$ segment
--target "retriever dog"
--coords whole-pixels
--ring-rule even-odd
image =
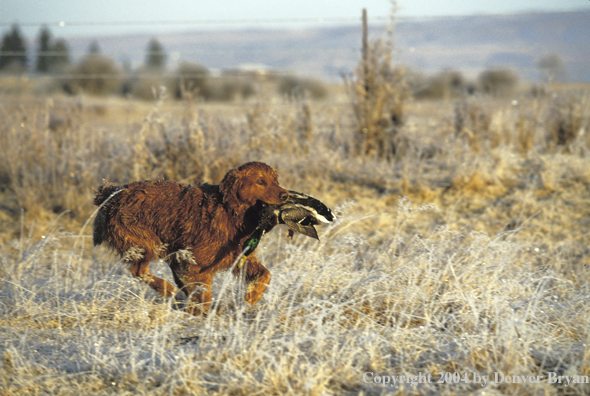
[[[218,185],[203,184],[195,186],[162,179],[134,182],[120,186],[104,182],[95,192],[94,204],[100,207],[93,224],[93,242],[95,246],[105,243],[115,250],[128,264],[132,275],[141,279],[163,296],[174,296],[175,288],[169,282],[153,275],[149,269],[149,262],[160,257],[167,262],[172,272],[175,283],[190,299],[186,310],[193,315],[206,313],[211,302],[211,291],[212,279],[216,272],[230,269],[242,253],[243,245],[255,232],[266,204],[282,204],[288,199],[288,191],[279,186],[277,171],[262,162],[249,162],[229,171]],[[245,267],[245,277],[248,287],[245,301],[252,306],[261,298],[271,278],[270,272],[260,263],[254,254],[249,254]],[[233,273],[238,276],[241,266],[234,266]]]

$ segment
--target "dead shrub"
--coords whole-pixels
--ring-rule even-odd
[[[175,97],[178,99],[183,99],[195,97],[199,97],[206,100],[210,98],[211,94],[208,69],[202,65],[184,62],[178,67],[177,75],[173,82]]]
[[[452,70],[446,70],[430,78],[420,86],[416,87],[413,96],[417,99],[447,99],[460,97],[466,91],[466,83],[463,76],[460,72]]]
[[[565,147],[566,151],[572,151],[570,146],[578,135],[580,136],[584,135],[589,127],[590,122],[584,115],[583,107],[584,103],[583,98],[571,96],[567,98],[559,98],[553,102],[546,121],[547,137],[549,145],[553,147]]]
[[[163,91],[162,86],[166,90],[170,89],[170,81],[167,81],[166,77],[158,70],[150,68],[140,70],[129,79],[128,79],[124,85],[123,94],[129,94],[131,97],[142,100],[153,100],[157,98],[159,92]]]
[[[92,54],[87,56],[83,59],[67,73],[65,78],[61,82],[62,88],[68,93],[73,94],[84,93],[94,95],[105,95],[113,93],[121,88],[121,70],[112,59],[106,57],[98,54]]]
[[[527,153],[533,148],[534,138],[534,122],[530,118],[525,115],[520,114],[518,118],[516,123],[517,139],[518,146],[517,147],[522,157],[526,157]]]
[[[297,140],[299,147],[303,152],[307,154],[310,150],[310,146],[314,133],[314,128],[312,120],[311,112],[311,108],[308,103],[304,103],[298,112],[294,122],[294,127],[297,134]]]
[[[368,46],[366,60],[360,60],[354,81],[345,81],[352,104],[356,123],[354,144],[357,155],[374,156],[391,160],[396,153],[396,139],[398,130],[404,123],[404,104],[409,95],[409,90],[405,81],[403,68],[394,64],[392,57],[393,45],[391,41],[377,40]]]
[[[549,110],[545,120],[546,137],[548,146],[552,149],[560,149],[568,153],[573,153],[577,142],[581,143],[585,150],[588,146],[588,136],[587,132],[590,127],[590,118],[583,114],[588,105],[587,96],[574,94],[564,97],[558,97],[551,102]],[[584,138],[587,142],[583,143]]]
[[[462,101],[455,106],[455,113],[454,126],[456,136],[467,139],[470,146],[474,151],[479,151],[482,140],[489,138],[492,118],[489,113],[480,106],[470,102]]]
[[[256,93],[254,86],[248,79],[246,76],[234,75],[224,75],[218,78],[210,79],[209,84],[209,88],[210,94],[209,99],[217,101],[224,101],[222,102],[233,101],[239,99],[246,100]]]
[[[491,69],[493,70],[488,70],[481,73],[478,78],[481,89],[483,92],[494,96],[507,96],[513,93],[518,84],[518,76],[514,71],[506,69]]]
[[[307,97],[314,99],[324,99],[327,95],[327,91],[323,83],[317,80],[309,78],[301,78],[293,76],[284,76],[279,79],[277,89],[280,94],[295,99],[301,99]]]

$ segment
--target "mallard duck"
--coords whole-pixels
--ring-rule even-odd
[[[289,237],[293,237],[295,232],[320,240],[314,225],[332,222],[335,218],[334,214],[327,206],[317,199],[308,195],[294,191],[289,191],[289,198],[284,204],[274,205],[279,224],[286,224],[289,228]]]
[[[242,245],[243,255],[238,264],[239,269],[244,264],[246,257],[255,250],[264,234],[268,232],[278,224],[286,224],[289,228],[289,232],[288,236],[292,238],[295,232],[305,235],[312,238],[319,239],[317,232],[314,226],[319,224],[332,222],[335,218],[334,214],[327,206],[317,199],[308,195],[294,191],[289,191],[289,197],[285,203],[274,205],[264,203],[260,215],[258,226],[254,234]]]

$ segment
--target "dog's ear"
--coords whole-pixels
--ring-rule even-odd
[[[233,206],[238,206],[238,192],[241,185],[240,174],[240,170],[236,168],[231,170],[226,174],[221,182],[219,187],[223,197],[223,202],[224,204],[228,203]]]

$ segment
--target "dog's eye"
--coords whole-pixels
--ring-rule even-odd
[[[267,185],[265,184],[267,183],[263,180],[261,179],[257,181],[257,184],[263,186]]]

